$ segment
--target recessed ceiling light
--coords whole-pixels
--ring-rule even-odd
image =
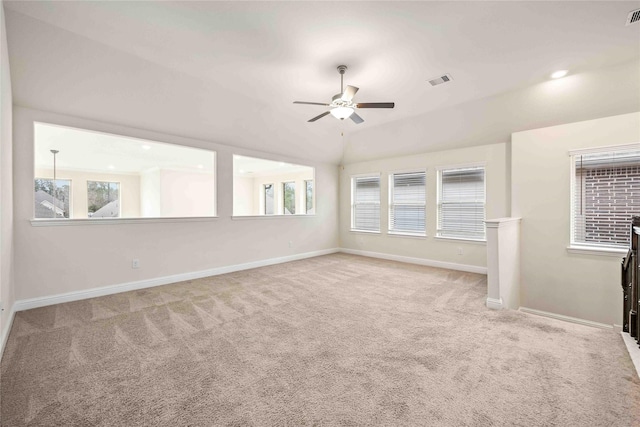
[[[567,75],[568,71],[569,70],[560,70],[551,74],[551,78],[556,79],[561,78]]]
[[[202,169],[203,169],[204,166],[202,164],[198,164],[197,167],[197,168]]]
[[[112,170],[116,168],[115,167],[114,165],[108,165],[108,169]]]
[[[239,172],[241,173],[245,173],[245,170],[244,169],[240,169]]]
[[[142,145],[142,149],[146,150],[150,150],[151,148],[151,146],[149,145]]]

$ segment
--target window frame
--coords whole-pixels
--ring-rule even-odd
[[[569,198],[568,202],[570,211],[569,238],[569,243],[567,247],[568,252],[574,254],[580,254],[597,255],[618,257],[627,253],[628,246],[590,242],[575,242],[576,220],[575,191],[576,185],[576,159],[579,155],[603,153],[608,153],[620,151],[640,150],[640,143],[631,143],[629,144],[611,145],[591,148],[571,150],[567,153],[570,159],[569,164],[569,175],[570,179]]]
[[[379,195],[377,205],[381,217],[382,182],[381,175],[380,171],[375,173],[369,173],[350,175],[351,199],[351,212],[350,231],[354,232],[376,234],[381,234],[381,218],[379,218],[377,230],[371,230],[361,229],[355,228],[355,188],[356,182],[358,178],[377,178],[379,187]]]
[[[72,189],[73,185],[73,180],[69,178],[62,178],[56,177],[56,181],[60,180],[69,182],[69,218],[56,218],[36,218],[36,206],[34,194],[33,192],[31,197],[32,207],[32,217],[31,222],[36,221],[40,222],[49,221],[56,221],[54,222],[63,221],[67,221],[74,220],[73,215],[73,193]],[[48,178],[36,177],[34,173],[33,184],[37,179],[44,180],[49,180],[53,181],[53,178]]]
[[[415,169],[390,171],[388,174],[388,225],[387,234],[395,236],[426,237],[427,237],[427,178],[427,168],[422,169]],[[422,204],[424,217],[424,231],[420,233],[421,232],[400,231],[392,229],[392,208],[396,205],[393,201],[394,193],[394,175],[411,174],[417,174],[419,173],[424,174],[425,183],[424,196],[425,202]],[[417,203],[409,204],[404,202],[403,205],[418,205]]]
[[[88,219],[98,219],[88,215],[89,199],[89,182],[96,182],[112,184],[118,184],[118,205],[119,209],[118,213],[118,217],[104,218],[105,219],[117,219],[122,218],[122,183],[119,181],[110,181],[90,180],[86,180],[87,190],[87,213]]]
[[[435,238],[441,240],[454,240],[470,242],[477,242],[486,243],[487,232],[486,227],[487,188],[487,171],[486,162],[478,162],[474,163],[470,163],[442,166],[436,167],[437,183],[436,208],[436,231]],[[484,234],[482,238],[475,238],[471,237],[447,235],[442,233],[439,227],[441,219],[442,192],[443,188],[442,174],[446,171],[472,169],[479,169],[483,169],[483,189],[484,199],[482,203],[483,204],[484,216],[483,224]]]
[[[263,184],[262,185],[262,196],[264,200],[262,205],[263,215],[267,216],[271,216],[276,215],[276,200],[275,183],[265,183]],[[273,205],[272,208],[273,212],[271,213],[267,213],[267,186],[271,186],[271,189],[273,193],[272,200]]]
[[[282,211],[282,215],[286,216],[290,216],[297,215],[296,210],[296,181],[284,181],[281,183],[282,197],[282,206],[281,204]],[[286,213],[286,188],[287,184],[293,184],[293,213]]]
[[[307,215],[313,215],[308,212],[313,211],[315,211],[315,186],[314,179],[309,179],[307,180],[303,180],[305,193],[304,192],[304,196],[305,204],[304,203],[305,210],[304,214]],[[309,211],[308,206],[309,202],[308,191],[308,186],[310,182],[311,184],[311,208]]]

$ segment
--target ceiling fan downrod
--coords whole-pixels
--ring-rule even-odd
[[[340,94],[344,93],[343,82],[343,78],[345,73],[347,69],[347,66],[345,65],[339,65],[337,68],[341,76],[341,83]]]

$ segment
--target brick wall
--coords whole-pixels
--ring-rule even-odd
[[[583,230],[576,230],[576,240],[587,242],[593,242],[629,245],[630,221],[632,215],[640,215],[640,165],[610,168],[600,168],[577,170],[578,177],[582,174],[583,194],[581,200],[577,200],[577,206],[582,203],[584,224],[576,223]],[[580,198],[580,194],[576,194],[576,198]],[[580,182],[580,178],[576,182]]]

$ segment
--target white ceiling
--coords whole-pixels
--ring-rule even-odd
[[[552,124],[576,118],[571,104],[548,120],[532,119],[505,123],[498,117],[484,117],[485,101],[513,92],[517,102],[526,102],[528,88],[543,84],[554,69],[570,69],[572,76],[640,59],[640,25],[624,26],[628,11],[640,7],[640,2],[133,2],[10,2],[5,2],[14,99],[15,104],[318,161],[341,162],[499,141],[511,132],[539,123]],[[349,66],[344,83],[358,86],[357,102],[396,102],[395,110],[359,110],[366,123],[359,125],[328,116],[312,124],[305,121],[324,111],[322,106],[293,105],[294,100],[326,102],[339,90],[339,75],[334,68],[341,63]],[[454,112],[464,103],[466,116],[483,117],[487,124],[500,122],[490,135],[474,138],[479,126],[476,119],[473,127],[457,122],[455,133],[437,127],[443,112]],[[637,108],[639,93],[617,105],[596,106],[583,116]],[[447,72],[455,78],[452,83],[432,88],[426,80]],[[632,79],[632,89],[640,69],[635,62],[622,79]],[[408,133],[404,129],[423,122],[436,127]],[[404,130],[401,143],[397,144],[390,129]],[[432,134],[446,135],[432,144],[427,141]]]

